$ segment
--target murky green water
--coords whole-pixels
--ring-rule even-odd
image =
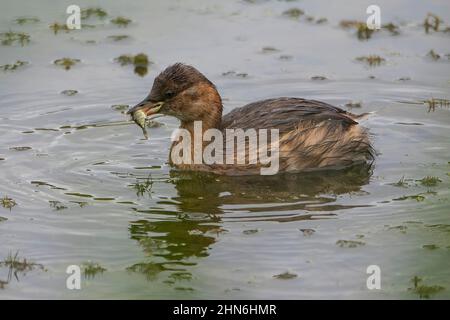
[[[30,63],[14,71],[0,72],[0,198],[7,196],[18,204],[10,209],[0,207],[0,260],[15,254],[37,264],[22,271],[3,263],[0,267],[0,298],[270,298],[419,298],[411,278],[420,276],[422,285],[443,287],[431,298],[450,298],[450,108],[441,105],[430,111],[422,101],[433,98],[450,99],[450,33],[432,32],[426,35],[421,24],[429,11],[449,20],[449,1],[379,1],[383,23],[393,22],[400,25],[400,35],[394,36],[383,30],[367,41],[359,41],[353,31],[338,27],[342,19],[366,20],[367,1],[339,1],[331,5],[317,1],[78,1],[79,6],[101,6],[113,17],[121,15],[134,20],[127,28],[119,28],[104,20],[90,20],[96,27],[54,35],[47,25],[65,21],[65,8],[74,1],[0,1],[0,32],[13,31],[29,33],[32,41],[27,45],[0,46],[0,66],[20,60]],[[168,65],[178,61],[190,63],[207,75],[217,86],[223,97],[226,111],[255,100],[282,95],[318,99],[340,106],[355,100],[363,104],[353,112],[376,112],[363,124],[370,129],[378,156],[372,171],[360,167],[342,172],[275,177],[231,178],[174,173],[166,164],[171,133],[178,123],[170,118],[158,119],[163,125],[149,130],[151,138],[145,142],[138,126],[124,123],[126,117],[110,105],[135,103],[145,96],[155,76]],[[66,267],[92,261],[107,270],[82,279],[82,290],[66,290]],[[113,62],[117,55],[146,53],[153,62],[144,78]],[[381,290],[366,289],[366,267],[377,264],[381,269]],[[316,18],[327,17],[328,23],[308,22],[304,16],[297,20],[281,15],[285,10],[298,7]],[[355,61],[358,56],[380,54],[387,62],[374,68]],[[51,62],[66,56],[82,60],[68,72]],[[18,25],[13,20],[21,16],[36,16],[41,22]],[[430,187],[417,180],[431,175],[441,180]],[[442,57],[435,61],[425,55],[432,49]],[[287,272],[298,275],[285,280],[273,276]],[[126,40],[113,41],[110,35],[130,35]],[[71,97],[59,93],[69,89],[79,91]],[[315,76],[325,76],[328,80],[310,80]],[[393,185],[404,177],[402,186]]]

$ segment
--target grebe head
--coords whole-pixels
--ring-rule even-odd
[[[173,116],[177,118],[183,123],[189,123],[195,121],[202,121],[208,123],[211,128],[220,125],[222,110],[222,106],[221,99],[213,83],[210,81],[194,67],[180,63],[177,63],[168,67],[155,78],[150,94],[141,102],[129,110],[128,115],[141,110],[148,116],[158,113]]]

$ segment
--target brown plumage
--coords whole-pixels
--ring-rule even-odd
[[[222,102],[214,84],[193,67],[178,63],[165,69],[155,80],[149,96],[136,106],[129,110],[131,114],[139,110],[144,111],[148,116],[157,113],[174,116],[181,121],[180,128],[187,129],[192,135],[194,131],[194,121],[202,121],[203,132],[211,128],[216,128],[225,133],[226,129],[279,129],[279,172],[295,172],[342,168],[361,163],[374,161],[374,153],[366,130],[359,125],[357,120],[362,117],[348,112],[323,102],[296,98],[276,98],[255,102],[234,110],[222,117]],[[233,175],[251,175],[260,173],[261,163],[251,164],[185,164],[175,165],[178,169],[187,170],[209,171],[220,174]],[[254,146],[246,144],[245,153],[248,158]],[[174,141],[172,148],[178,143]],[[205,146],[210,142],[203,142]]]

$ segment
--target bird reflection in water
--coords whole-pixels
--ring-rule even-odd
[[[224,221],[265,221],[284,222],[319,219],[330,219],[336,215],[334,211],[356,207],[353,205],[337,204],[336,199],[338,195],[363,193],[362,187],[368,183],[372,172],[371,165],[359,165],[344,170],[291,174],[282,174],[274,176],[250,176],[230,177],[197,172],[183,172],[171,171],[170,176],[178,195],[172,198],[174,211],[151,209],[144,212],[149,214],[148,218],[129,222],[130,237],[138,242],[148,257],[147,261],[130,266],[128,270],[145,274],[148,279],[154,279],[164,272],[168,274],[167,283],[174,283],[181,279],[188,280],[192,277],[188,269],[209,255],[209,251],[222,233],[228,231],[223,228]],[[167,200],[163,203],[167,207]]]

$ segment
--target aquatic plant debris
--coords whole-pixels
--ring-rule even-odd
[[[68,208],[66,207],[68,206],[63,205],[60,201],[49,201],[50,207],[54,208],[56,212],[57,211],[63,210]]]
[[[108,270],[100,265],[100,264],[89,261],[82,264],[82,270],[85,278],[89,279],[93,279],[96,275],[101,274]]]
[[[370,55],[366,56],[361,56],[356,58],[357,61],[363,62],[368,65],[371,66],[378,66],[385,62],[386,61],[383,57],[376,55]]]
[[[297,19],[306,13],[302,10],[298,8],[292,8],[287,10],[282,13],[283,16],[288,16],[286,17]]]
[[[121,111],[119,112],[124,113],[129,109],[129,105],[125,104],[115,104],[117,105],[112,105],[111,108],[117,111]]]
[[[132,21],[133,20],[123,17],[119,16],[111,20],[111,24],[112,23],[119,26],[120,27],[127,27]]]
[[[261,49],[262,54],[263,53],[270,53],[279,52],[280,50],[274,47],[270,46],[266,46]]]
[[[445,288],[445,287],[437,285],[433,285],[431,286],[423,284],[423,279],[417,276],[415,276],[409,281],[412,282],[414,286],[412,288],[408,288],[408,291],[410,291],[420,296],[419,297],[419,298],[424,299],[428,299],[440,292],[446,289]]]
[[[362,241],[350,240],[338,240],[335,244],[341,247],[351,248],[355,248],[360,246],[364,246],[365,244],[366,243]]]
[[[450,100],[446,99],[442,99],[433,98],[426,100],[422,101],[423,103],[428,105],[428,112],[435,111],[436,107],[450,107]]]
[[[127,35],[111,35],[109,36],[108,37],[108,38],[113,40],[114,41],[121,41],[129,38],[129,36]]]
[[[404,196],[397,198],[393,199],[393,201],[396,201],[411,200],[409,199],[418,201],[416,202],[421,202],[425,200],[426,199],[424,195],[422,194],[418,194],[414,195]]]
[[[11,198],[7,196],[4,196],[4,197],[0,199],[0,204],[1,204],[3,208],[9,209],[11,212],[11,209],[17,205],[16,201]]]
[[[385,29],[391,33],[391,35],[400,35],[399,26],[392,23],[388,23],[383,25],[382,24],[381,28]]]
[[[233,76],[241,78],[246,78],[248,77],[248,73],[240,72],[230,71],[226,71],[228,72],[224,72],[223,71],[222,76]]]
[[[416,180],[419,182],[423,185],[426,186],[435,186],[439,183],[443,181],[438,178],[438,177],[431,176],[427,176],[423,178],[420,180]]]
[[[431,50],[427,53],[427,57],[428,57],[435,61],[439,60],[442,57],[432,49],[433,50]]]
[[[397,182],[389,184],[397,187],[407,187],[408,185],[409,184],[405,181],[405,177],[403,175]]]
[[[12,64],[0,65],[0,69],[4,71],[13,71],[28,64],[30,64],[26,61],[17,60],[16,62]]]
[[[82,60],[77,59],[67,58],[62,58],[54,61],[54,63],[55,65],[63,67],[65,70],[69,70],[75,65],[81,61]]]
[[[425,18],[423,25],[425,30],[426,35],[427,34],[432,30],[436,32],[439,31],[439,28],[442,22],[441,18],[434,14],[430,13],[429,12]]]
[[[30,42],[30,37],[28,34],[21,32],[17,32],[10,31],[6,32],[0,33],[0,42],[1,44],[7,46],[12,45],[15,43],[19,43],[22,47]]]
[[[11,147],[10,150],[21,151],[26,151],[32,149],[31,147],[25,146],[19,146],[15,147]]]
[[[75,90],[68,89],[66,90],[61,91],[61,94],[68,96],[72,96],[77,94],[78,92],[79,91]]]
[[[286,280],[296,278],[299,276],[297,274],[291,273],[287,271],[286,272],[272,276],[277,279],[279,279]]]
[[[359,24],[357,27],[356,35],[359,40],[366,40],[370,39],[375,30],[369,29],[366,23],[362,23],[364,24]]]
[[[355,30],[355,34],[358,40],[365,41],[369,40],[375,32],[379,32],[384,30],[388,32],[393,36],[396,36],[400,34],[400,30],[399,26],[391,22],[389,23],[383,24],[379,30],[375,30],[369,29],[366,22],[359,21],[355,20],[342,20],[339,24],[340,27],[347,30],[351,30],[351,29]]]
[[[10,252],[7,257],[2,261],[0,261],[0,267],[6,267],[10,269],[8,276],[8,283],[11,279],[13,274],[17,281],[20,281],[18,276],[21,272],[24,276],[28,272],[37,269],[45,270],[44,265],[40,264],[29,261],[24,257],[22,261],[18,256],[19,252],[18,250],[14,255]]]
[[[362,102],[358,101],[357,102],[351,101],[347,103],[344,106],[350,109],[355,108],[361,108],[362,106]]]
[[[309,236],[313,235],[316,231],[314,229],[306,228],[308,229],[304,228],[306,229],[299,229],[303,234],[305,236]]]
[[[71,29],[69,29],[65,23],[61,23],[55,22],[54,23],[49,25],[49,27],[54,33],[56,35],[61,31],[67,32],[66,33],[71,31]]]
[[[14,20],[15,23],[20,25],[29,24],[33,24],[41,21],[39,20],[41,19],[34,17],[19,17]]]
[[[134,72],[139,75],[142,76],[146,75],[148,70],[148,65],[152,63],[149,60],[147,55],[143,53],[142,53],[135,55],[136,56],[126,54],[118,57],[113,60],[117,62],[122,66],[130,65],[134,65]]]
[[[108,16],[108,13],[103,9],[99,7],[88,7],[90,8],[82,9],[81,12],[81,19],[85,20],[91,18],[96,18],[103,19]]]
[[[136,183],[132,184],[131,187],[136,191],[136,195],[139,197],[143,196],[145,194],[150,194],[153,186],[153,181],[151,175],[149,175],[145,181],[141,182],[138,180],[136,180]]]

